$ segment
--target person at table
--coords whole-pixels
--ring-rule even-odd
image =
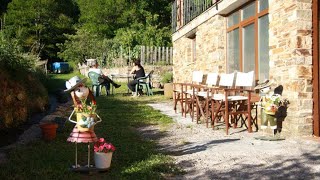
[[[102,71],[99,67],[99,66],[98,62],[96,62],[89,68],[89,72],[96,72],[96,73],[101,75],[101,79],[100,77],[98,80],[100,84],[101,85],[105,86],[107,94],[108,96],[110,93],[110,84],[111,84],[116,88],[120,88],[118,87],[122,86],[116,83],[111,79],[108,76],[104,75]]]
[[[143,66],[142,68],[141,63],[139,59],[135,59],[133,68],[132,69],[130,72],[130,74],[134,74],[134,80],[130,81],[128,84],[128,88],[132,91],[133,95],[136,95],[135,88],[136,84],[138,84],[138,82],[137,78],[143,77],[145,76],[145,72]]]

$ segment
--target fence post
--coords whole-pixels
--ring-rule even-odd
[[[166,47],[166,56],[165,61],[167,66],[169,63],[168,59],[168,55],[169,51],[168,53],[169,47]]]
[[[157,59],[157,63],[160,62],[161,58],[161,47],[158,47],[158,54]]]
[[[149,46],[146,46],[146,60],[149,64],[150,63],[149,54]]]
[[[144,57],[145,53],[145,46],[140,46],[140,58],[142,62],[143,65],[145,61],[145,55]]]
[[[156,60],[156,47],[153,47],[152,45],[152,57],[153,55],[152,62],[153,66]]]
[[[158,48],[156,47],[154,47],[154,56],[155,56],[154,60],[154,64],[156,64],[158,57]]]
[[[165,61],[165,47],[162,47],[162,51],[161,54],[162,52],[161,56],[161,60],[159,61]]]
[[[173,63],[173,47],[170,47],[170,53],[169,54],[170,58],[169,56],[170,64],[171,66]]]
[[[129,62],[131,62],[131,56],[130,49],[131,49],[129,45],[129,50],[128,54]]]

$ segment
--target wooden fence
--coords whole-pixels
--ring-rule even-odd
[[[172,65],[172,60],[173,48],[171,47],[161,47],[145,46],[141,46],[140,51],[140,58],[142,62],[142,63],[146,64],[157,65]]]
[[[135,58],[139,57],[143,65],[172,65],[173,59],[172,61],[173,48],[171,47],[165,47],[143,46],[137,46],[133,49],[129,48],[123,48],[121,45],[120,47],[113,49],[108,49],[103,53],[102,57],[98,57],[96,58],[100,65],[104,66],[105,67],[121,67],[130,66],[134,65],[132,59]]]

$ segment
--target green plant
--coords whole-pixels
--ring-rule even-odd
[[[165,72],[167,73],[163,74],[161,81],[163,83],[171,83],[173,80],[173,73],[171,72]]]
[[[94,145],[94,151],[97,152],[102,152],[106,153],[111,152],[113,152],[117,149],[110,143],[106,142],[104,138],[99,138],[99,139]]]

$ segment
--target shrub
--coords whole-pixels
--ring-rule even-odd
[[[0,31],[0,87],[2,87],[2,91],[0,94],[0,109],[3,109],[5,111],[0,111],[0,127],[12,127],[17,126],[23,123],[27,120],[29,115],[35,112],[43,111],[48,103],[48,94],[46,90],[40,82],[39,77],[45,78],[38,73],[36,73],[35,63],[38,59],[36,55],[21,53],[20,49],[15,40],[10,40],[6,39]]]
[[[22,53],[21,48],[18,44],[17,40],[13,39],[6,39],[2,32],[0,32],[0,67],[6,69],[11,72],[22,71],[30,71],[34,70],[36,61],[40,60],[36,57],[38,56],[27,53]]]
[[[167,73],[163,74],[161,81],[163,83],[169,83],[173,81],[173,73],[171,72],[165,72]]]

